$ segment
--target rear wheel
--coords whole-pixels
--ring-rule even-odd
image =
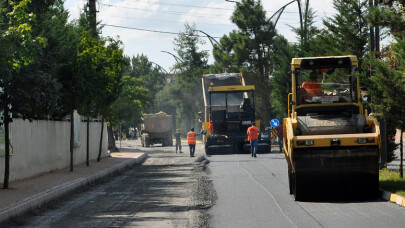
[[[149,147],[150,145],[149,136],[148,136],[143,137],[145,138],[145,143],[144,141],[145,147]]]

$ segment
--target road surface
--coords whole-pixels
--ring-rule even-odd
[[[213,227],[217,228],[230,227],[367,227],[405,227],[405,209],[395,204],[378,199],[358,201],[306,202],[296,202],[288,191],[287,166],[283,155],[279,153],[259,154],[257,158],[242,154],[206,157],[209,161],[201,159],[195,160],[204,153],[201,144],[197,146],[196,158],[189,158],[188,153],[176,154],[174,147],[161,147],[141,148],[139,141],[124,141],[122,151],[145,152],[150,156],[143,165],[135,167],[118,176],[110,178],[81,190],[19,219],[7,227]],[[187,151],[187,146],[183,150]]]
[[[209,216],[207,212],[214,202],[212,184],[207,178],[206,165],[202,157],[198,158],[202,153],[201,145],[197,146],[196,157],[190,158],[187,153],[175,154],[175,147],[157,147],[142,148],[139,141],[125,141],[121,144],[124,148],[120,151],[127,152],[146,152],[149,157],[143,165],[137,166],[121,174],[80,190],[27,215],[21,217],[6,226],[11,227],[117,227],[209,227]]]
[[[395,204],[378,199],[358,201],[347,201],[343,200],[332,202],[295,202],[293,197],[289,193],[288,188],[287,165],[283,154],[277,153],[258,155],[258,158],[253,158],[247,155],[212,156],[208,158],[210,160],[209,167],[218,199],[210,211],[212,218],[211,227],[339,227],[405,227],[405,209]]]

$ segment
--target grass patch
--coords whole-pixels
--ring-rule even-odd
[[[386,169],[382,169],[384,170],[380,170],[380,178],[379,176],[380,184],[380,188],[387,191],[400,195],[405,197],[405,177],[404,179],[400,178],[399,173],[398,171],[393,171]]]

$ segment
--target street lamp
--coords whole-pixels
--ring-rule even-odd
[[[211,43],[213,47],[214,45],[213,41],[217,44],[219,45],[219,42],[213,37],[203,31],[199,30],[195,30],[195,31],[200,32],[206,35]]]
[[[167,51],[161,50],[161,52],[169,54],[173,56],[178,64],[180,63],[178,62],[183,62],[180,58],[173,54]]]
[[[296,1],[297,1],[298,5],[299,14],[300,24],[301,31],[302,31],[304,27],[303,22],[303,16],[301,6],[301,1],[305,1],[306,2],[305,7],[305,24],[306,22],[308,11],[308,6],[309,0],[294,0],[288,3],[283,6],[272,15],[269,19],[270,20],[275,17],[276,17],[276,19],[274,25],[275,27],[282,13],[286,7]],[[234,3],[239,4],[241,3],[236,1],[230,0],[225,0],[225,1]],[[301,44],[302,42],[303,36],[302,38],[301,36]]]
[[[270,20],[271,20],[275,17],[276,19],[274,23],[274,25],[275,27],[281,15],[286,7],[296,1],[298,1],[298,4],[300,5],[299,1],[300,0],[294,0],[290,2],[283,6],[272,15],[269,19]],[[299,5],[299,12],[300,10],[300,6]],[[301,20],[301,15],[300,17],[300,22]],[[302,24],[301,22],[301,26],[302,28]]]
[[[150,61],[151,63],[156,65],[157,66],[167,74],[171,74],[170,73],[166,71],[163,67],[158,64],[154,62]]]

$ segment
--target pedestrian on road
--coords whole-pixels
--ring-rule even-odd
[[[253,157],[257,157],[256,155],[257,151],[258,141],[258,135],[260,131],[259,130],[255,125],[255,122],[252,122],[252,126],[247,129],[247,130],[248,141],[250,141],[251,149],[251,156]]]
[[[280,153],[283,151],[283,125],[281,122],[280,125],[276,127],[277,134],[278,138],[278,141]]]
[[[194,157],[196,141],[196,136],[197,136],[201,135],[201,131],[200,133],[196,133],[194,132],[194,128],[191,128],[190,132],[188,132],[187,136],[187,140],[190,150],[190,157]]]
[[[182,153],[181,148],[182,150],[181,141],[181,133],[179,129],[177,129],[175,133],[176,145],[176,154],[179,149],[179,153]]]

